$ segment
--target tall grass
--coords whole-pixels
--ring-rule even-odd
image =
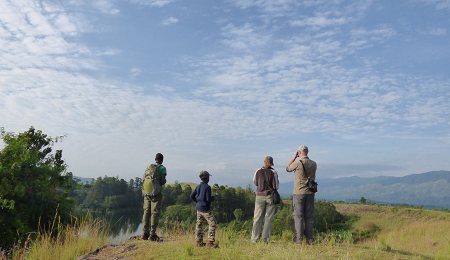
[[[25,244],[25,246],[13,248],[12,259],[37,259],[41,260],[52,259],[74,259],[79,256],[92,251],[99,247],[108,243],[109,237],[107,230],[107,226],[105,222],[100,220],[95,220],[88,216],[81,219],[75,219],[71,225],[64,226],[57,218],[49,232],[38,232],[36,239]]]

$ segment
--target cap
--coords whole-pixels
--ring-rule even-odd
[[[304,151],[308,152],[308,147],[306,145],[302,144],[297,150],[298,151]]]
[[[203,171],[200,172],[199,177],[202,179],[206,177],[213,176],[208,172],[203,170]]]
[[[264,160],[269,162],[272,166],[274,165],[273,160],[274,159],[270,156],[266,156]]]

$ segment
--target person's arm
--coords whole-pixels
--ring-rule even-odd
[[[206,197],[205,195],[206,199],[205,197],[206,202],[210,202],[212,201],[211,188],[209,185],[206,190],[206,195],[205,193]]]
[[[165,185],[167,181],[166,179],[167,171],[166,173],[166,168],[163,166],[162,165],[160,172],[161,170],[160,174],[161,172],[160,177],[160,183],[161,185]]]
[[[253,178],[253,183],[256,185],[254,186],[258,186],[256,176],[259,169],[255,171]]]
[[[293,157],[289,162],[286,168],[287,173],[288,172],[291,172],[295,170],[297,168],[297,164],[295,162],[298,157],[298,152],[296,152],[296,153]]]
[[[279,181],[277,172],[274,170],[272,170],[274,174],[274,178],[273,185],[274,189],[277,190],[279,189]]]
[[[199,187],[196,187],[196,189],[191,193],[190,198],[195,202],[197,202],[197,189]]]

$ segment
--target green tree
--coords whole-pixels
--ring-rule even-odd
[[[361,197],[359,201],[361,205],[362,204],[366,204],[367,203],[367,199],[365,197]]]
[[[5,146],[0,152],[0,196],[2,207],[7,206],[0,211],[0,247],[7,248],[19,239],[24,237],[27,233],[39,230],[43,231],[48,230],[57,212],[63,222],[68,220],[73,204],[68,195],[74,183],[71,173],[66,171],[66,165],[62,158],[62,150],[53,150],[53,145],[62,140],[62,137],[51,138],[41,131],[30,127],[27,131],[17,134],[6,132],[0,128],[0,134]]]

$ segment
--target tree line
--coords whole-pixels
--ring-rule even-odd
[[[142,191],[143,180],[139,177],[126,181],[117,177],[100,177],[91,183],[82,183],[73,178],[72,173],[67,171],[67,166],[62,158],[62,151],[53,149],[54,144],[61,141],[63,137],[50,137],[41,131],[30,127],[27,131],[17,134],[0,131],[4,146],[0,153],[0,248],[9,248],[14,244],[35,236],[38,231],[45,232],[51,229],[56,218],[63,224],[67,224],[77,218],[89,215],[109,221],[112,233],[118,233],[127,224],[133,229],[137,228],[141,220],[143,200]],[[215,200],[212,204],[212,208],[219,224],[237,233],[250,233],[255,199],[255,195],[251,187],[231,187],[214,184],[212,190]],[[162,191],[163,199],[163,214],[161,218],[162,228],[168,229],[193,226],[196,218],[194,204],[189,197],[196,184],[176,183],[166,185]],[[325,202],[316,203],[316,228],[318,232],[325,231],[342,222],[343,218],[336,210],[333,204]],[[291,207],[288,202],[281,205],[274,221],[274,235],[290,229],[293,224]]]

